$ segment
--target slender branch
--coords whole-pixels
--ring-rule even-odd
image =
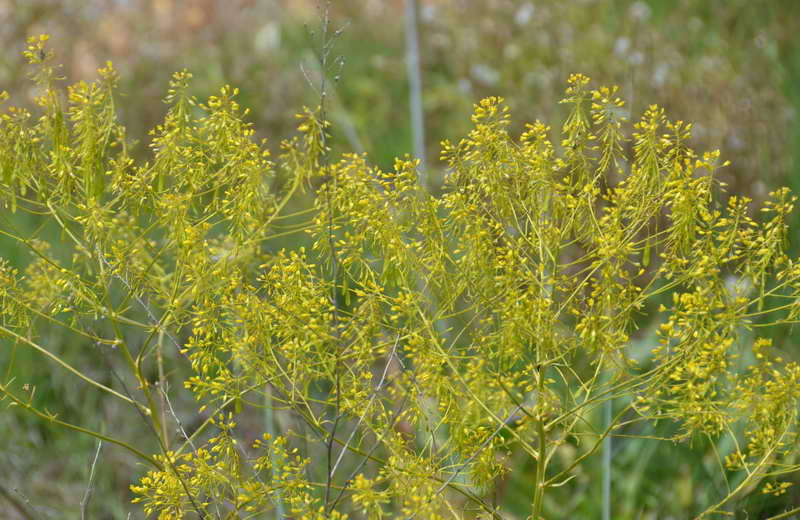
[[[540,516],[546,483],[545,479],[546,463],[547,459],[546,452],[547,442],[545,428],[545,417],[541,410],[541,399],[537,403],[538,410],[536,420],[539,458],[536,462],[536,471],[534,479],[534,495],[532,507],[532,520],[540,520]],[[537,383],[540,396],[543,395],[545,378],[541,368],[537,372]]]
[[[31,347],[58,364],[82,380],[118,398],[143,410],[146,414],[150,413],[145,406],[130,398],[123,395],[91,378],[64,361],[64,360],[29,339],[24,337],[1,325],[0,326],[0,332],[4,333],[12,337],[18,341]]]
[[[93,461],[90,467],[90,472],[86,490],[85,491],[80,503],[81,516],[81,520],[86,520],[89,502],[93,493],[94,485],[95,469],[99,458],[102,445],[102,441],[98,441],[96,450]]]
[[[145,454],[133,446],[121,440],[107,436],[89,429],[60,420],[53,414],[42,412],[9,391],[5,385],[0,384],[0,392],[7,396],[12,400],[14,404],[29,411],[38,417],[49,422],[59,425],[68,429],[89,435],[97,439],[115,444],[129,451],[150,464],[157,469],[162,470],[163,466],[153,458]]]
[[[800,507],[796,507],[786,511],[777,515],[771,516],[765,520],[776,520],[785,519],[790,517],[796,514],[800,513]]]

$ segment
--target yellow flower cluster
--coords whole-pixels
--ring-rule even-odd
[[[3,234],[28,248],[34,258],[21,274],[0,260],[0,335],[43,353],[91,385],[138,410],[158,439],[161,454],[150,456],[133,444],[70,424],[36,408],[35,396],[19,397],[11,384],[1,387],[5,396],[41,417],[118,444],[151,466],[132,491],[147,513],[163,518],[251,518],[274,512],[296,519],[368,518],[501,518],[490,498],[515,467],[533,466],[530,499],[534,519],[542,515],[548,494],[570,489],[582,463],[595,453],[607,435],[638,436],[637,423],[668,418],[679,426],[669,440],[729,438],[728,451],[718,454],[720,471],[744,481],[706,512],[717,512],[765,477],[796,472],[800,366],[753,329],[797,322],[800,312],[800,266],[786,254],[789,216],[797,199],[786,190],[775,191],[757,221],[742,198],[720,201],[719,152],[698,154],[687,147],[692,125],[668,120],[663,109],[651,105],[633,126],[616,87],[592,88],[586,75],[571,75],[563,102],[569,111],[556,140],[544,122],[529,124],[518,139],[509,134],[510,113],[501,98],[488,98],[475,105],[472,130],[464,139],[441,146],[449,176],[440,196],[427,192],[417,180],[418,161],[404,156],[385,172],[357,153],[330,158],[328,126],[317,109],[299,115],[298,136],[284,142],[274,163],[264,142],[258,143],[229,85],[202,103],[189,94],[190,73],[175,73],[170,84],[165,121],[152,130],[151,158],[143,163],[130,149],[115,109],[116,74],[110,64],[98,71],[99,81],[70,86],[65,108],[56,89],[45,38],[36,38],[26,52],[42,91],[42,118],[9,107],[0,118],[0,203],[14,211],[25,211],[62,233],[68,251],[53,253],[42,241],[4,229]],[[123,395],[48,352],[45,325],[110,351],[138,384],[133,395]],[[168,378],[189,371],[183,383],[198,401],[200,426],[185,432],[166,394]],[[597,409],[611,399],[618,405],[612,424],[597,428]],[[650,353],[634,346],[650,325],[657,330]],[[781,495],[788,483],[763,485],[765,494]]]

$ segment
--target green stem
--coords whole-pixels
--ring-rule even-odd
[[[24,408],[40,418],[68,429],[89,435],[96,438],[119,446],[133,453],[159,470],[163,470],[163,466],[158,461],[142,452],[133,446],[125,442],[102,434],[77,425],[58,420],[55,414],[46,413],[39,410],[24,401],[9,391],[5,385],[0,384],[0,392],[9,397],[13,402],[13,404]]]
[[[545,487],[546,485],[545,474],[547,458],[545,454],[546,450],[545,418],[542,412],[541,400],[544,388],[544,379],[543,369],[540,369],[538,376],[538,385],[537,408],[539,408],[537,422],[538,450],[538,457],[534,483],[534,495],[532,509],[533,509],[532,520],[540,520]]]
[[[788,518],[793,515],[800,513],[800,507],[797,507],[779,514],[768,518],[767,520],[776,520]]]
[[[611,520],[610,509],[611,511],[611,477],[612,447],[612,436],[607,434],[603,440],[602,453],[602,520]],[[603,408],[604,416],[603,420],[605,429],[607,433],[611,427],[612,419],[612,399],[610,398],[604,404]]]
[[[0,325],[0,332],[4,333],[14,338],[18,341],[30,346],[55,362],[84,381],[113,395],[118,398],[135,406],[149,415],[149,411],[144,406],[130,398],[117,392],[110,388],[87,376],[44,348],[32,341]]]
[[[278,435],[275,427],[275,423],[272,393],[268,384],[266,388],[264,396],[264,413],[265,431],[269,434],[272,441],[274,442]],[[276,496],[274,500],[275,508],[275,515],[277,520],[282,520],[285,515],[283,501],[280,496]],[[275,461],[273,450],[270,450],[270,458],[274,465]]]

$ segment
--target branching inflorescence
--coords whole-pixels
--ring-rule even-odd
[[[116,73],[109,62],[96,83],[73,85],[63,103],[45,39],[31,39],[27,55],[36,70],[41,117],[10,106],[0,120],[0,197],[6,210],[1,232],[33,253],[23,273],[0,263],[3,342],[39,351],[144,418],[161,448],[157,455],[41,411],[33,394],[12,380],[0,386],[6,400],[45,419],[125,447],[151,467],[131,489],[147,513],[163,518],[256,518],[282,504],[290,518],[502,518],[503,504],[490,499],[518,458],[535,466],[528,489],[532,519],[546,515],[546,496],[565,487],[609,435],[636,436],[639,423],[665,420],[675,425],[670,440],[731,438],[718,469],[727,486],[698,517],[720,512],[755,489],[780,495],[796,470],[797,403],[800,396],[800,366],[780,355],[762,333],[765,327],[796,322],[800,313],[800,266],[786,254],[787,219],[796,199],[785,189],[775,191],[757,221],[742,197],[721,198],[719,152],[696,154],[688,145],[692,125],[669,121],[657,106],[649,107],[628,138],[626,108],[613,88],[588,89],[589,78],[572,75],[563,101],[569,112],[554,144],[550,127],[536,121],[517,140],[508,134],[509,111],[500,98],[487,98],[475,106],[472,131],[457,143],[443,142],[441,159],[450,171],[443,195],[434,196],[419,185],[416,160],[398,158],[392,172],[380,171],[361,154],[330,158],[325,139],[327,125],[314,110],[303,111],[297,138],[283,142],[277,160],[254,135],[229,86],[202,104],[188,94],[189,72],[175,73],[170,84],[165,121],[152,131],[151,159],[135,160],[115,112]],[[114,391],[48,350],[46,327],[114,351],[138,386]],[[183,385],[195,395],[205,420],[196,430],[170,436],[176,414],[163,398],[165,371],[152,368],[168,362],[192,367]],[[30,211],[60,229],[69,253],[55,255],[44,241],[15,233],[12,212]],[[249,420],[268,392],[284,430],[246,444],[236,422]],[[634,352],[633,341],[653,322],[658,330],[647,353]],[[597,428],[596,413],[610,399],[616,404],[610,427]],[[311,246],[287,246],[286,238],[307,234]]]

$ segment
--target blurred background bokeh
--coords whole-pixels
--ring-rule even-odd
[[[485,95],[502,95],[511,107],[517,129],[538,118],[558,129],[562,114],[558,103],[570,72],[583,72],[598,84],[618,84],[635,120],[650,103],[664,106],[670,118],[695,122],[693,145],[697,150],[718,149],[732,164],[719,173],[729,192],[759,200],[780,184],[800,191],[800,2],[793,0],[420,0],[418,15],[429,184],[436,191],[444,174],[437,160],[440,139],[457,139],[469,130],[472,105]],[[224,84],[236,86],[258,134],[274,144],[293,133],[296,112],[304,105],[317,105],[319,98],[311,84],[320,72],[314,53],[319,46],[320,9],[316,0],[0,0],[0,89],[11,93],[11,104],[32,106],[35,94],[22,54],[27,37],[48,32],[66,83],[94,79],[96,69],[111,59],[121,74],[118,109],[139,157],[147,159],[148,132],[165,114],[164,98],[171,73],[186,68],[193,72],[192,92],[202,100]],[[336,151],[365,151],[376,164],[388,168],[395,157],[412,151],[402,0],[337,0],[330,3],[331,27],[345,29],[337,38],[334,53],[345,58],[338,80],[331,84],[329,108]],[[0,518],[26,518],[21,511],[34,511],[40,518],[78,518],[95,446],[94,440],[51,428],[25,415],[3,411],[0,420]],[[706,497],[705,489],[714,484],[715,462],[696,459],[688,447],[678,446],[664,454],[656,444],[629,442],[615,454],[615,518],[686,518]],[[79,423],[135,440],[143,425],[26,350],[0,350],[0,366],[6,379],[12,371],[38,387],[44,406]],[[130,502],[127,487],[144,470],[120,450],[104,447],[90,511],[97,518],[144,518]],[[565,518],[598,518],[597,468],[584,469],[569,500],[548,506]],[[84,346],[53,343],[73,364],[96,369],[97,378],[109,377],[98,352]],[[523,479],[515,479],[505,491],[507,501],[520,500],[521,509],[508,508],[509,518],[523,518],[527,490]],[[23,268],[28,254],[0,241],[0,254]],[[755,518],[767,513],[756,498],[747,507]],[[784,503],[800,500],[791,490]],[[793,248],[799,251],[800,237],[794,236]],[[532,468],[517,468],[521,476]],[[17,224],[25,230],[24,215]]]

